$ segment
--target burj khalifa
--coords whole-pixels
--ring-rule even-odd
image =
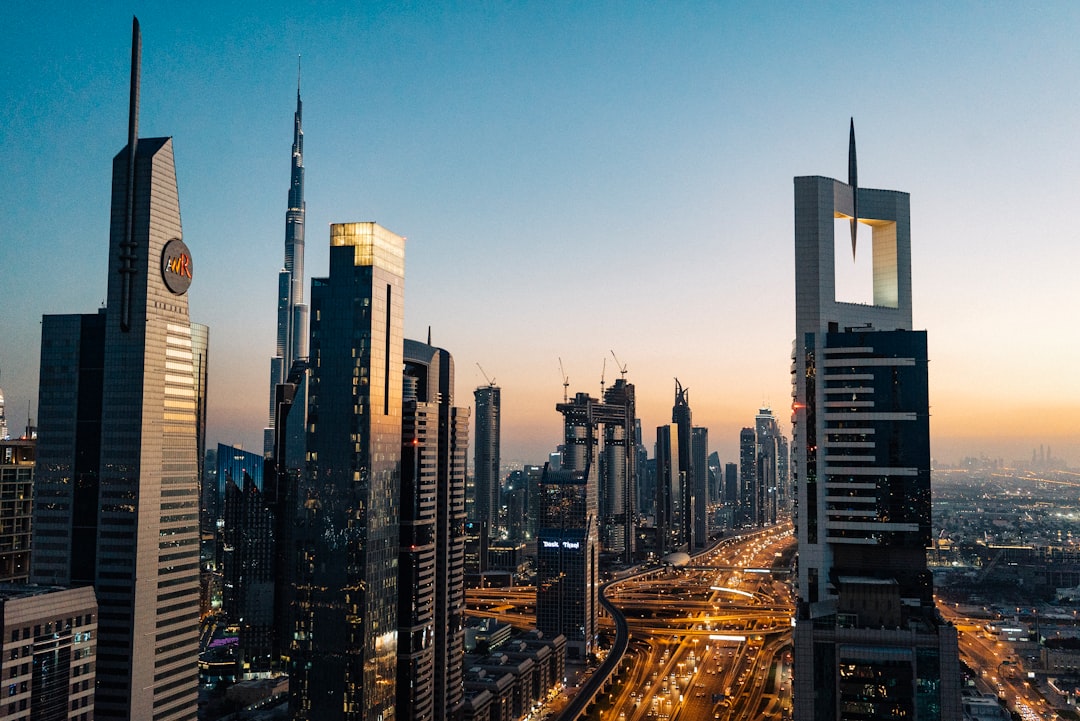
[[[275,400],[276,386],[286,381],[297,361],[306,361],[308,353],[307,339],[308,307],[304,302],[303,290],[304,276],[304,243],[305,221],[302,110],[298,73],[296,110],[294,116],[294,135],[291,160],[291,176],[286,217],[284,267],[279,271],[276,351],[271,360],[268,425],[264,432],[264,454],[268,456],[273,453],[275,420]]]

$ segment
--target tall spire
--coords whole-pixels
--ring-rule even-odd
[[[850,221],[851,239],[853,261],[855,257],[858,220],[858,191],[856,145],[853,117],[851,117],[849,135],[848,180],[848,184],[852,190],[852,217]]]
[[[129,94],[128,153],[127,162],[126,195],[124,236],[120,245],[121,249],[120,258],[121,262],[119,270],[121,274],[120,325],[122,331],[129,332],[131,325],[131,299],[136,245],[133,236],[135,181],[135,168],[137,151],[139,98],[141,67],[141,33],[138,19],[133,15],[132,33],[130,85]]]
[[[264,432],[264,452],[271,453],[273,446],[273,430],[275,426],[275,397],[277,384],[285,382],[290,375],[294,362],[307,359],[308,309],[303,296],[305,217],[303,144],[300,60],[298,55],[296,108],[294,115],[294,134],[291,152],[290,173],[286,219],[283,267],[279,273],[278,292],[276,349],[271,364],[269,423]]]

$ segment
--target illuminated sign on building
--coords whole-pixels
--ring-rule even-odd
[[[183,295],[188,289],[193,279],[193,264],[190,252],[182,240],[175,238],[167,242],[162,252],[162,261],[161,271],[164,282],[169,291],[177,295]]]

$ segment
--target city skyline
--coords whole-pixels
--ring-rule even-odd
[[[788,14],[779,8],[748,18],[732,6],[559,8],[535,5],[467,10],[326,7],[310,18],[296,18],[281,4],[251,18],[231,7],[203,11],[146,4],[122,11],[72,11],[59,20],[40,9],[18,9],[4,90],[0,152],[10,173],[11,211],[0,225],[3,387],[11,431],[22,430],[28,401],[36,419],[40,316],[95,306],[105,295],[109,159],[123,143],[128,27],[134,9],[155,52],[146,59],[142,120],[146,135],[173,134],[186,242],[201,264],[191,297],[192,316],[212,329],[208,440],[259,450],[265,418],[265,358],[274,351],[273,301],[280,261],[282,196],[298,54],[303,54],[308,212],[313,235],[304,287],[329,268],[323,230],[331,220],[358,219],[410,230],[410,280],[404,333],[452,350],[459,369],[456,392],[463,399],[484,382],[477,361],[503,388],[503,458],[537,461],[557,444],[562,431],[550,408],[562,392],[558,358],[564,360],[572,391],[597,396],[604,363],[609,387],[620,376],[609,351],[628,367],[644,429],[656,428],[669,413],[671,379],[676,375],[694,390],[694,415],[725,463],[735,459],[739,430],[764,401],[789,431],[789,358],[792,338],[791,177],[808,171],[843,176],[848,116],[859,124],[861,187],[903,187],[911,192],[916,223],[914,328],[932,328],[930,395],[934,457],[945,460],[984,453],[1011,461],[1044,444],[1074,465],[1080,460],[1079,389],[1067,364],[1080,340],[1065,331],[1072,268],[1080,256],[1064,214],[1080,180],[1080,143],[1065,119],[1074,116],[1059,90],[1080,76],[1069,34],[1079,11],[1064,4],[1038,8],[897,9],[835,5]],[[608,307],[601,321],[544,298],[572,298],[583,267],[591,293],[634,291],[630,303]],[[853,22],[893,32],[848,34]],[[351,38],[363,38],[363,52],[340,54]],[[845,106],[846,88],[859,88],[859,100]]]

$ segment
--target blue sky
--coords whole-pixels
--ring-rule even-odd
[[[326,274],[329,223],[372,219],[407,238],[406,333],[447,347],[457,360],[457,403],[470,406],[481,366],[503,386],[505,457],[537,462],[559,441],[560,356],[574,391],[598,392],[605,359],[607,383],[616,377],[611,348],[629,368],[650,447],[655,426],[669,421],[676,375],[689,389],[695,424],[706,425],[723,460],[734,460],[738,431],[765,401],[787,422],[793,307],[792,176],[815,174],[846,178],[847,117],[855,116],[861,185],[911,192],[915,326],[929,330],[934,456],[948,460],[968,453],[1020,458],[1041,442],[1080,464],[1080,384],[1071,361],[1080,356],[1075,317],[1080,235],[1072,215],[1080,185],[1078,6],[1074,4],[937,3],[447,3],[262,3],[255,14],[240,4],[24,4],[7,11],[8,53],[0,72],[0,163],[7,180],[0,230],[0,381],[14,428],[24,424],[28,399],[35,410],[40,315],[94,311],[105,295],[110,161],[125,143],[131,14],[138,14],[143,29],[142,136],[174,136],[185,241],[196,258],[191,317],[211,326],[210,442],[238,442],[257,450],[264,418],[283,237],[297,54],[303,57],[308,276]]]

